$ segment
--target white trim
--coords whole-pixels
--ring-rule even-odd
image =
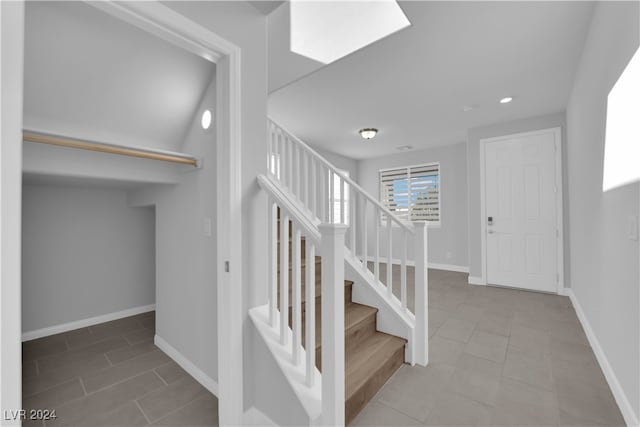
[[[556,227],[559,231],[559,235],[557,239],[557,270],[558,278],[556,290],[557,294],[562,295],[564,288],[564,239],[563,186],[562,149],[561,127],[554,127],[534,131],[511,134],[497,137],[486,138],[480,139],[480,190],[481,206],[480,213],[481,247],[481,258],[482,274],[481,279],[483,284],[487,284],[486,228],[486,193],[485,182],[486,144],[509,139],[526,137],[550,133],[554,134],[556,171]]]
[[[565,288],[573,305],[578,318],[584,330],[586,335],[610,388],[626,422],[627,426],[636,426],[640,425],[640,421],[624,391],[599,342],[576,296],[570,288]]]
[[[477,285],[486,286],[487,284],[483,277],[473,276],[469,276],[468,279],[468,283],[472,285]]]
[[[155,310],[156,306],[154,303],[149,305],[141,306],[97,316],[92,317],[70,322],[22,333],[22,342],[27,341],[77,329],[115,320],[120,319]]]
[[[190,375],[204,387],[217,397],[218,395],[218,386],[217,382],[207,375],[187,358],[157,334],[154,337],[154,344],[164,352],[168,356],[172,359]]]
[[[469,273],[469,267],[449,264],[433,263],[428,263],[428,268],[432,269],[449,271],[456,272]],[[401,265],[402,261],[400,260],[402,259],[392,258],[392,265]],[[407,260],[406,265],[409,266],[415,266],[415,260]],[[367,259],[368,262],[372,262],[376,259],[372,256],[368,256]],[[381,262],[386,263],[387,259],[386,257],[380,257]]]
[[[570,296],[571,289],[566,287],[562,287],[558,292],[558,295],[565,296]]]
[[[219,242],[226,242],[218,247],[216,260],[217,270],[216,284],[218,291],[217,305],[218,331],[218,379],[222,397],[219,401],[219,425],[241,425],[244,411],[243,326],[246,313],[243,309],[242,280],[242,180],[241,93],[242,80],[241,67],[241,48],[158,2],[125,2],[103,1],[89,4],[206,59],[216,63],[216,112],[215,124],[217,141],[216,146],[216,229]],[[226,271],[227,264],[231,268]]]

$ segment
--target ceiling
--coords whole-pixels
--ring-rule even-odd
[[[24,119],[26,128],[75,137],[115,143],[179,151],[188,128],[192,122],[201,98],[213,76],[214,64],[102,12],[83,2],[30,2],[26,2]]]
[[[290,71],[292,82],[269,95],[269,116],[313,146],[356,159],[372,158],[398,152],[396,147],[409,145],[419,149],[464,142],[469,128],[565,110],[592,15],[593,2],[434,2],[409,1],[399,3],[413,25],[327,66],[314,68],[305,62],[303,69],[311,74],[301,78]],[[380,134],[370,142],[365,142],[356,132],[364,127],[377,127]],[[497,101],[506,96],[513,96],[515,101],[503,105]],[[476,106],[472,111],[463,111],[464,106]],[[287,69],[287,64],[279,64],[279,68]],[[278,60],[286,60],[286,56],[280,55]]]

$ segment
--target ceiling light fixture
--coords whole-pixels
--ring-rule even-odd
[[[513,97],[505,97],[501,99],[500,99],[499,103],[504,104],[510,103],[513,99]]]
[[[360,130],[359,129],[359,133],[365,140],[369,140],[375,137],[378,131],[377,129],[373,128],[364,128]]]

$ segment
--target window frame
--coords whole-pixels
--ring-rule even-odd
[[[428,162],[405,166],[400,166],[378,169],[378,175],[379,199],[380,203],[388,209],[391,210],[386,204],[383,195],[382,173],[390,171],[394,171],[403,169],[407,171],[407,176],[409,176],[411,169],[424,167],[437,166],[438,174],[438,221],[431,221],[427,220],[425,221],[429,228],[440,228],[442,224],[442,180],[441,161],[435,161],[433,162]],[[386,226],[386,221],[382,215],[380,219],[382,226]],[[417,222],[408,218],[404,219],[400,219],[410,223]],[[397,227],[399,225],[392,221],[392,226]]]

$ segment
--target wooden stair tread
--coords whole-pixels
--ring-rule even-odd
[[[371,316],[376,316],[378,309],[373,307],[355,303],[350,303],[345,306],[345,337],[348,336],[350,331],[354,328],[359,326],[362,322],[366,322]],[[318,306],[315,312],[316,321],[315,322],[316,350],[321,348],[321,311],[318,302]],[[302,321],[302,329],[303,345],[304,347],[305,326],[306,320],[303,312]]]
[[[346,400],[353,396],[360,388],[364,386],[374,372],[384,365],[399,349],[403,349],[407,341],[399,337],[377,331],[369,337],[358,347],[356,351],[349,352],[346,357],[345,394]]]

